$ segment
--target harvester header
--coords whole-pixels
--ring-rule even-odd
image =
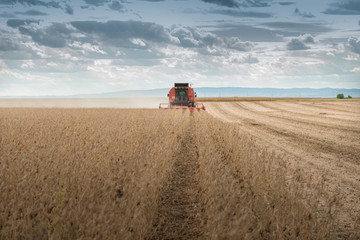
[[[196,93],[193,88],[189,87],[189,83],[175,83],[173,88],[171,88],[168,94],[169,99],[169,103],[162,103],[159,105],[159,109],[189,109],[192,113],[195,109],[199,111],[202,110],[200,109],[205,110],[205,106],[201,103],[199,103],[195,102],[195,98],[197,97]]]

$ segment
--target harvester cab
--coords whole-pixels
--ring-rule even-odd
[[[202,110],[200,109],[205,110],[205,106],[201,103],[197,103],[195,102],[195,98],[197,97],[196,93],[193,88],[189,87],[189,83],[175,83],[173,88],[171,88],[168,94],[169,99],[169,103],[162,103],[159,105],[159,109],[189,109],[192,113],[195,109],[199,111]]]

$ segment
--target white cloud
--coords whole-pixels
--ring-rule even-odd
[[[146,44],[145,40],[138,38],[131,38],[130,41],[132,43],[135,45],[143,47],[147,46],[146,45]]]
[[[356,67],[351,70],[349,71],[354,73],[359,72],[360,74],[360,67]]]
[[[35,65],[33,61],[34,60],[24,60],[22,66],[21,64],[21,68],[26,69],[34,69]]]
[[[93,45],[89,43],[82,43],[78,41],[74,41],[74,42],[68,45],[71,47],[72,47],[80,49],[83,54],[87,54],[89,52],[94,52],[100,54],[106,55],[106,53],[103,49],[102,51],[99,46]]]
[[[42,58],[46,58],[49,57],[45,52],[45,48],[43,47],[41,47],[34,42],[25,42],[23,45],[28,48],[29,48],[33,51],[39,56]]]

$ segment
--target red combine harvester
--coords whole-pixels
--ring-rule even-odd
[[[160,103],[159,108],[160,109],[189,109],[192,113],[195,109],[199,111],[202,110],[200,109],[205,110],[205,106],[201,103],[197,103],[195,102],[196,94],[193,89],[194,88],[189,87],[189,83],[175,83],[175,87],[171,88],[168,94],[169,99],[169,103]]]

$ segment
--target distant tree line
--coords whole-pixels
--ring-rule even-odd
[[[344,94],[340,93],[342,94],[337,94],[337,97],[335,98],[340,99],[344,99]],[[349,95],[348,95],[347,99],[348,97],[349,99],[353,97]]]

